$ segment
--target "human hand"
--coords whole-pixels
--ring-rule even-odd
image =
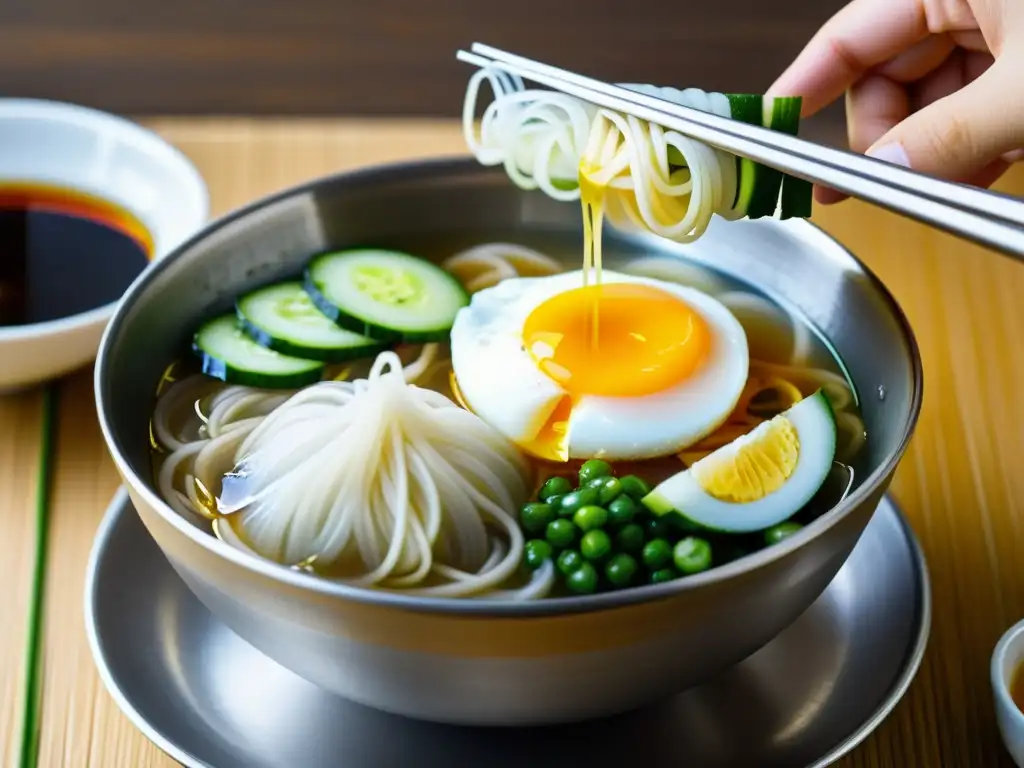
[[[1024,156],[1024,135],[1024,0],[852,0],[820,29],[797,58],[769,90],[772,95],[802,95],[804,116],[818,112],[845,92],[850,149],[951,180],[989,187],[1012,163]],[[832,203],[846,197],[833,190],[816,188],[818,202]]]

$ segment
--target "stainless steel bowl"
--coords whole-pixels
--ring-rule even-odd
[[[273,565],[232,549],[179,517],[160,499],[151,476],[147,429],[158,379],[170,360],[182,353],[198,320],[228,307],[239,292],[296,271],[310,253],[329,247],[363,244],[403,247],[439,260],[467,244],[500,239],[522,242],[578,265],[581,256],[580,209],[514,188],[501,171],[483,169],[470,160],[444,160],[380,167],[322,179],[261,201],[221,219],[146,272],[128,292],[103,337],[96,369],[97,405],[105,440],[144,524],[181,577],[210,610],[253,646],[315,684],[366,705],[418,718],[467,724],[539,724],[582,719],[623,711],[677,692],[745,658],[790,625],[821,593],[845,561],[875,509],[910,438],[921,403],[921,369],[916,345],[904,316],[880,282],[835,241],[805,221],[715,222],[700,241],[684,248],[645,236],[607,238],[609,260],[659,253],[683,255],[751,283],[803,313],[842,357],[860,394],[869,438],[855,490],[836,508],[780,545],[688,579],[608,594],[515,604],[494,601],[414,598],[346,587]]]

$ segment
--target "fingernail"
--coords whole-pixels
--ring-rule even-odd
[[[866,154],[870,157],[893,164],[909,168],[910,164],[909,157],[903,147],[900,143],[891,143],[869,149]]]

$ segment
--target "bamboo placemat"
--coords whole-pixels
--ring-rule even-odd
[[[1015,458],[1024,446],[1024,400],[1016,394],[1024,378],[1024,269],[1009,261],[855,201],[817,212],[815,219],[869,264],[896,295],[917,333],[924,361],[926,390],[921,425],[891,488],[924,546],[934,587],[934,625],[926,659],[908,695],[879,730],[839,765],[849,767],[1011,766],[996,732],[987,673],[989,655],[1000,633],[1024,613],[1024,578],[1016,568],[1024,555],[1024,477]],[[96,425],[89,369],[53,385],[56,398],[52,494],[43,629],[39,765],[48,768],[170,768],[174,765],[127,722],[99,682],[85,640],[82,611],[84,569],[95,529],[119,483]],[[217,214],[275,190],[322,174],[366,164],[465,151],[458,125],[449,121],[418,121],[161,119],[148,123],[189,155],[206,178]],[[33,524],[45,397],[37,392],[0,397],[0,529],[5,587],[0,606],[0,753],[5,767],[17,767],[34,541]],[[1001,185],[1004,190],[1024,195],[1024,169],[1015,170]]]

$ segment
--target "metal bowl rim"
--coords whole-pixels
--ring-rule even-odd
[[[276,564],[238,550],[190,524],[173,511],[130,467],[109,422],[104,382],[114,376],[109,361],[114,340],[136,298],[148,288],[151,282],[183,254],[223,228],[269,206],[300,195],[314,193],[323,186],[348,187],[358,192],[362,186],[424,178],[445,179],[491,175],[495,170],[480,166],[474,159],[463,156],[447,157],[375,165],[325,176],[267,195],[217,218],[163,258],[151,264],[128,289],[102,336],[95,366],[94,387],[98,420],[110,454],[121,475],[162,519],[193,544],[252,573],[293,588],[335,598],[413,611],[483,616],[526,618],[605,610],[665,599],[758,569],[785,556],[826,532],[862,503],[894,472],[908,445],[921,411],[923,375],[918,345],[907,318],[893,296],[875,274],[851,252],[817,226],[806,220],[787,221],[785,225],[816,249],[834,251],[848,259],[859,270],[886,304],[909,351],[912,374],[910,407],[899,444],[840,504],[784,541],[709,571],[666,583],[639,586],[616,592],[521,601],[413,596],[338,583]]]

